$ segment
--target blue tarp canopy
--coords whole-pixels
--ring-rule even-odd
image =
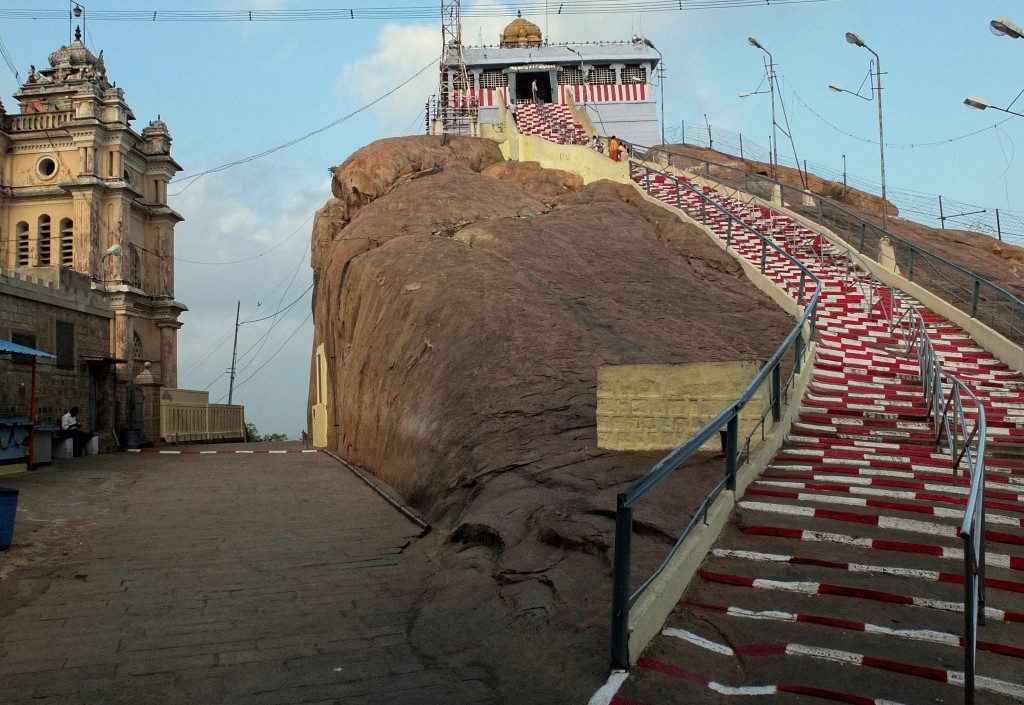
[[[0,339],[0,353],[13,353],[29,355],[48,358],[55,358],[55,355],[11,342],[11,341]]]

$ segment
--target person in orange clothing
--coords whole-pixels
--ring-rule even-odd
[[[609,157],[614,161],[620,161],[620,143],[617,138],[614,134],[610,139],[609,144]]]

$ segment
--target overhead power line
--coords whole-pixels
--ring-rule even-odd
[[[435,20],[438,12],[437,4],[405,7],[390,7],[379,3],[374,5],[327,9],[233,10],[88,10],[88,21],[156,22],[248,22],[381,21],[416,19]],[[556,14],[567,15],[621,13],[684,11],[830,2],[834,0],[564,0],[557,4]],[[0,14],[1,19],[17,20],[67,19],[67,10],[14,9],[1,9]],[[494,5],[466,6],[462,11],[463,17],[506,17],[510,12],[508,8]],[[556,8],[552,2],[522,2],[516,7],[525,14],[542,14]]]

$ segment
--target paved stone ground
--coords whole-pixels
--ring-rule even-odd
[[[33,473],[0,478],[0,484],[21,489],[14,547],[0,554],[0,703],[253,703],[264,705],[291,703],[490,703],[500,701],[482,668],[457,669],[431,663],[411,647],[408,633],[425,580],[435,569],[417,546],[418,529],[329,457],[322,454],[169,456],[120,454],[63,461]]]

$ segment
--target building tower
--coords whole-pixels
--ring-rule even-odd
[[[27,80],[15,96],[20,106],[19,114],[6,115],[0,108],[0,266],[37,279],[59,282],[68,269],[85,277],[86,285],[106,300],[113,312],[110,335],[112,360],[119,380],[131,380],[148,363],[165,388],[177,386],[177,333],[180,313],[188,309],[174,299],[174,227],[183,218],[167,205],[167,184],[181,168],[170,155],[171,137],[164,122],[155,119],[139,134],[130,126],[135,117],[124,98],[124,92],[108,80],[102,52],[97,57],[85,46],[77,29],[74,41],[49,55],[49,69],[31,68]]]
[[[463,135],[475,135],[477,131],[477,102],[475,92],[470,84],[463,49],[461,27],[461,0],[441,0],[442,40],[439,86],[432,130],[434,132]]]

